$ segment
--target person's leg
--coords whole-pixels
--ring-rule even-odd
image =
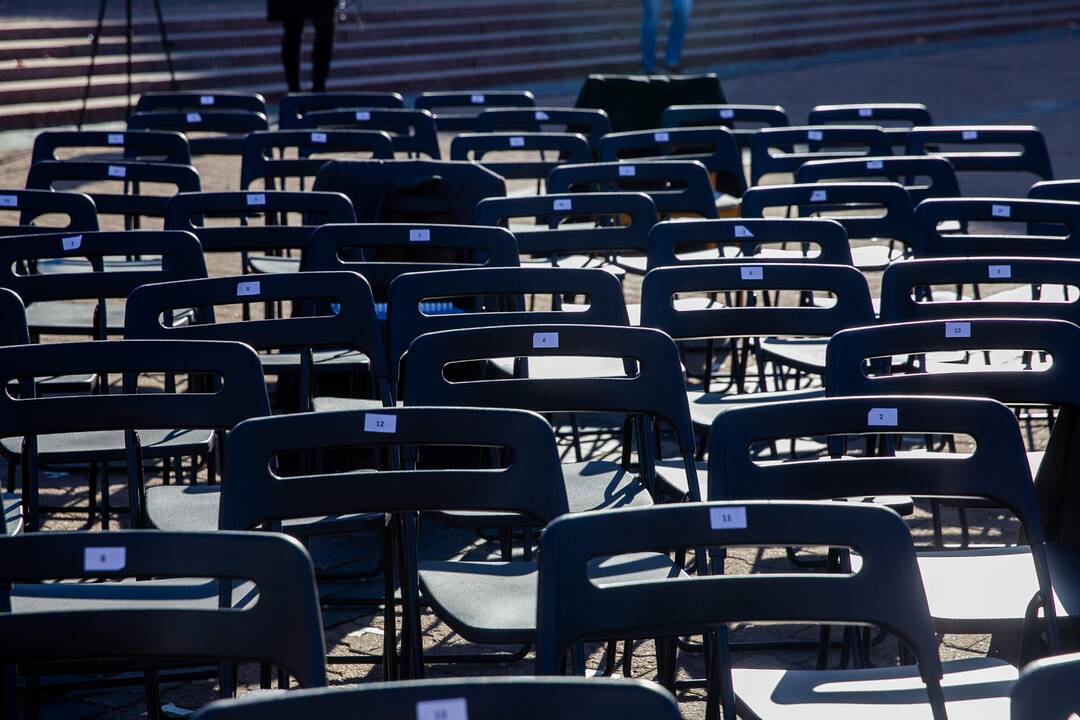
[[[291,19],[283,21],[282,60],[287,83],[290,92],[298,92],[300,88],[300,65],[301,43],[303,32],[303,19]]]
[[[312,57],[313,71],[313,91],[318,92],[325,92],[333,50],[333,44],[335,29],[335,13],[329,13],[324,16],[315,20],[315,39]]]
[[[641,42],[642,68],[647,73],[653,73],[656,68],[656,35],[662,8],[661,6],[662,0],[642,0],[643,12],[641,30]]]
[[[669,68],[676,68],[680,66],[683,47],[692,8],[692,0],[672,0],[672,17],[665,52],[665,66]]]

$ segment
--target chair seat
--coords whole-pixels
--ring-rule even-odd
[[[692,296],[694,297],[678,298],[674,300],[673,307],[678,311],[703,310],[709,308],[714,302],[707,297],[701,296]],[[627,304],[627,310],[630,324],[638,327],[641,323],[641,304],[637,303]]]
[[[710,427],[713,421],[721,414],[733,408],[746,407],[767,403],[824,397],[824,388],[817,387],[796,390],[761,393],[743,393],[739,394],[723,393],[708,393],[693,391],[687,393],[693,423],[700,427]]]
[[[337,370],[359,371],[367,369],[370,363],[367,357],[360,351],[341,349],[339,350],[323,350],[314,352],[314,365],[316,369],[332,367]],[[300,363],[300,353],[289,353],[260,354],[260,360],[262,364],[264,373],[274,375],[299,372]]]
[[[763,338],[760,342],[760,346],[763,353],[779,364],[794,367],[805,372],[819,374],[824,373],[826,349],[828,340],[821,338]]]
[[[1032,301],[1031,285],[1022,285],[1018,287],[989,294],[982,298],[986,301],[1009,302],[1028,302]],[[1074,301],[1078,300],[1076,292],[1070,292],[1067,300],[1064,285],[1042,285],[1039,302],[1054,302],[1058,303]]]
[[[300,268],[300,257],[274,256],[255,256],[249,258],[249,269],[254,273],[262,274],[285,273],[290,273],[299,272]]]
[[[119,430],[75,433],[47,434],[38,436],[38,455],[40,463],[51,464],[121,461],[126,459],[124,432]],[[143,453],[145,459],[204,454],[212,450],[215,442],[213,431],[208,429],[153,429],[138,431]],[[22,436],[4,438],[0,443],[0,449],[7,456],[17,458],[21,456]]]
[[[219,527],[220,486],[168,485],[148,488],[146,494],[146,512],[151,524],[159,530],[184,532],[191,531],[217,531]],[[287,534],[302,537],[376,529],[382,526],[384,515],[380,514],[351,514],[286,520],[282,522],[282,530]]]
[[[611,263],[597,256],[582,254],[560,256],[555,260],[544,258],[527,259],[521,262],[523,267],[549,267],[572,268],[600,268],[621,279],[625,276],[626,270],[616,264]]]
[[[218,608],[218,584],[217,580],[179,578],[163,580],[129,580],[101,583],[38,583],[13,585],[11,594],[12,612],[19,613],[117,609],[116,610]],[[258,597],[255,583],[249,582],[235,583],[233,590],[233,607],[244,607],[252,604]]]
[[[32,333],[43,334],[76,335],[94,335],[94,314],[96,302],[64,301],[32,302],[26,309],[28,327]],[[121,304],[107,304],[106,317],[108,334],[123,334],[125,323],[125,307]],[[193,316],[193,311],[189,309],[181,309],[174,312],[174,324],[188,322]]]
[[[313,398],[313,411],[317,412],[321,412],[345,410],[375,410],[384,407],[381,401],[376,399],[356,398],[347,398],[328,396]]]
[[[851,254],[854,267],[863,271],[873,271],[882,270],[892,263],[904,257],[904,247],[902,243],[889,243],[885,241],[878,241],[873,243],[854,246],[851,247]]]
[[[443,621],[467,641],[477,643],[522,644],[535,641],[538,585],[538,570],[535,562],[520,562],[427,561],[419,563],[419,584],[424,597]],[[676,577],[682,574],[666,555],[649,552],[591,561],[590,576],[600,582],[625,582]]]
[[[618,358],[597,357],[533,356],[528,359],[529,372],[528,377],[534,379],[595,378],[610,377],[624,377],[626,373],[623,361]],[[492,358],[489,364],[504,377],[512,377],[514,370],[514,358]]]
[[[873,718],[877,720],[930,720],[932,716],[925,687],[914,665],[894,667],[825,671],[769,669],[733,669],[732,682],[739,706],[739,717],[762,720],[837,720]],[[1018,675],[1017,669],[1003,661],[989,658],[972,658],[943,663],[944,677],[942,682],[949,720],[1007,720],[1009,716],[1009,692]]]
[[[84,258],[71,257],[73,258],[61,258],[39,259],[35,264],[37,273],[45,275],[52,274],[92,273],[91,263]],[[130,260],[122,256],[108,256],[103,259],[103,266],[105,271],[155,271],[161,269],[161,256],[142,256],[137,260]]]
[[[23,522],[21,496],[14,494],[2,493],[0,496],[0,508],[2,511],[6,534],[10,536],[20,533],[23,528]]]

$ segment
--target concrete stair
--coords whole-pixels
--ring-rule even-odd
[[[362,28],[349,21],[338,26],[331,89],[397,90],[407,94],[429,89],[485,88],[579,78],[590,72],[634,72],[638,66],[639,0],[508,0],[453,0],[417,9],[404,0],[398,7],[381,7],[364,13]],[[1080,4],[1073,0],[697,0],[683,65],[689,70],[718,68],[728,63],[815,56],[822,53],[998,35],[1080,24]],[[70,124],[76,120],[88,69],[92,20],[57,22],[6,22],[0,29],[0,130]],[[249,12],[167,18],[179,88],[194,90],[258,90],[272,101],[285,91],[279,64],[280,28]],[[95,69],[87,122],[123,119],[127,106],[127,62],[123,24],[112,20],[105,25]],[[171,87],[154,19],[137,18],[133,28],[132,95]]]

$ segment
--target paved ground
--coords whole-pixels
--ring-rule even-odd
[[[719,69],[725,76],[725,88],[732,102],[773,102],[785,105],[794,119],[802,116],[815,103],[875,100],[909,100],[926,102],[939,122],[1032,122],[1045,129],[1059,177],[1080,176],[1080,145],[1073,134],[1080,122],[1080,86],[1074,81],[1080,47],[1075,36],[1063,34],[958,48],[927,48],[925,52],[891,53],[881,57],[824,57],[817,61]],[[368,614],[331,613],[327,615],[328,643],[334,654],[377,652],[381,637],[381,619]],[[55,706],[48,717],[139,717],[142,692],[135,690],[88,693]],[[484,556],[495,549],[466,532],[444,530],[428,522],[421,547],[426,557]],[[315,544],[313,549],[322,566],[369,562],[376,549],[369,539],[354,538]],[[0,154],[0,186],[22,186],[28,163],[27,142],[14,135]],[[1015,523],[996,512],[973,513],[972,528],[974,542],[1007,540],[1015,535]],[[198,162],[206,190],[233,189],[240,170],[235,162],[214,160]],[[85,502],[85,479],[76,475],[54,475],[44,480],[51,501]],[[434,652],[462,652],[464,643],[428,613],[424,619],[427,647]],[[738,664],[809,666],[813,661],[810,653],[762,654],[739,654]],[[954,658],[987,651],[986,637],[947,636],[942,646],[943,657]],[[212,692],[208,683],[165,690],[165,701],[191,708],[206,700]],[[776,565],[775,553],[735,552],[727,563],[729,573]],[[529,672],[529,662],[507,667],[433,665],[431,675]],[[339,664],[332,667],[333,683],[379,678],[377,670],[368,665]],[[1021,194],[1031,179],[1016,182],[979,178],[972,191]],[[740,630],[736,637],[813,637],[804,629],[788,631],[760,627]],[[647,643],[636,652],[633,675],[650,678],[654,668],[652,643]],[[679,693],[686,717],[702,717],[704,707],[698,690]],[[576,88],[565,86],[537,87],[543,102],[571,99]],[[683,677],[701,675],[700,656],[685,653],[680,656]],[[923,507],[912,521],[918,539],[926,541],[930,521]],[[50,520],[51,529],[82,527],[82,517],[67,514]],[[221,274],[236,269],[235,258],[215,258],[211,272]],[[876,660],[888,662],[894,648],[888,642],[875,652]],[[117,500],[124,500],[119,478],[112,487]],[[343,588],[353,594],[370,594],[371,588]],[[957,530],[951,525],[948,536],[955,539]]]

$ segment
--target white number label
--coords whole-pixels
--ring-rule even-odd
[[[815,130],[810,130],[812,131],[808,131],[807,136],[808,140],[813,141],[821,141],[823,138],[823,132]]]
[[[978,139],[978,131],[972,130],[966,130],[962,132],[962,139],[965,141],[972,141]]]
[[[237,296],[248,296],[259,295],[261,291],[261,286],[260,281],[244,281],[238,283],[236,292]]]
[[[988,268],[988,274],[989,278],[1011,278],[1011,265],[990,265]]]
[[[431,233],[430,229],[423,228],[425,229],[410,229],[409,234],[409,242],[430,242],[431,237]]]
[[[389,433],[387,434],[396,433],[396,425],[397,419],[396,415],[366,413],[364,417],[364,432]]]
[[[266,198],[265,193],[250,193],[246,195],[247,205],[252,206],[266,206]]]
[[[750,229],[743,225],[736,225],[734,229],[734,236],[737,238],[750,238],[754,237],[754,236]]]
[[[871,408],[868,413],[868,426],[889,426],[894,427],[898,425],[898,408]]]
[[[655,132],[654,135],[654,142],[668,142],[670,139],[670,134],[667,132]]]
[[[126,172],[127,168],[123,166],[114,166],[110,165],[108,168],[108,176],[113,177],[117,177],[122,178],[126,177]]]
[[[945,337],[950,338],[971,338],[971,326],[970,322],[947,322],[945,325]]]
[[[200,97],[200,105],[205,106],[211,106],[215,104],[215,100],[214,96],[210,95],[204,95]]]
[[[533,348],[553,349],[559,347],[559,334],[556,332],[538,332],[533,334],[532,343]]]
[[[763,267],[759,266],[740,267],[740,275],[742,280],[763,280]]]
[[[71,236],[62,239],[62,246],[65,251],[70,251],[80,249],[83,237],[81,234],[77,236]]]
[[[126,565],[126,547],[85,547],[84,552],[84,571],[118,571],[124,569]]]
[[[323,144],[327,142],[327,137],[326,133],[322,132],[311,132],[311,142]]]
[[[202,123],[202,118],[200,114],[196,112],[187,113],[186,118],[187,123],[192,124]]]
[[[747,515],[745,506],[733,507],[710,508],[710,521],[711,529],[716,530],[722,530],[743,529],[747,528]]]
[[[510,147],[524,147],[525,143],[525,138],[520,136],[514,136],[509,138],[509,143]]]
[[[719,116],[723,119],[730,119],[734,118],[735,112],[731,109],[721,109],[719,112]]]
[[[859,117],[872,117],[874,113],[872,108],[860,108],[858,112]]]
[[[416,720],[468,720],[467,702],[465,698],[453,698],[449,699],[416,702]]]
[[[371,117],[371,113],[368,111],[355,111],[354,117],[356,121],[370,121]]]
[[[480,105],[485,104],[485,95],[481,94],[472,94],[470,100],[472,104]]]
[[[1011,207],[1008,205],[993,204],[991,209],[993,217],[1000,217],[1007,218],[1011,216]]]
[[[813,202],[823,202],[827,201],[827,191],[823,190],[815,190],[811,192],[810,201]]]
[[[113,134],[108,134],[107,139],[107,143],[111,145],[124,145],[124,135],[119,133],[115,133]]]
[[[0,207],[4,207],[13,208],[17,207],[17,202],[18,198],[14,195],[0,195]]]
[[[872,161],[867,161],[866,165],[867,169],[874,170],[881,170],[884,166],[884,162],[880,160],[870,160]]]
[[[538,121],[546,121],[551,120],[547,112],[541,111],[536,111],[534,114],[534,119]]]
[[[556,211],[568,211],[572,209],[572,199],[557,199],[553,201],[553,209]]]
[[[636,166],[632,165],[620,165],[618,171],[619,175],[625,177],[631,177],[636,176]]]

